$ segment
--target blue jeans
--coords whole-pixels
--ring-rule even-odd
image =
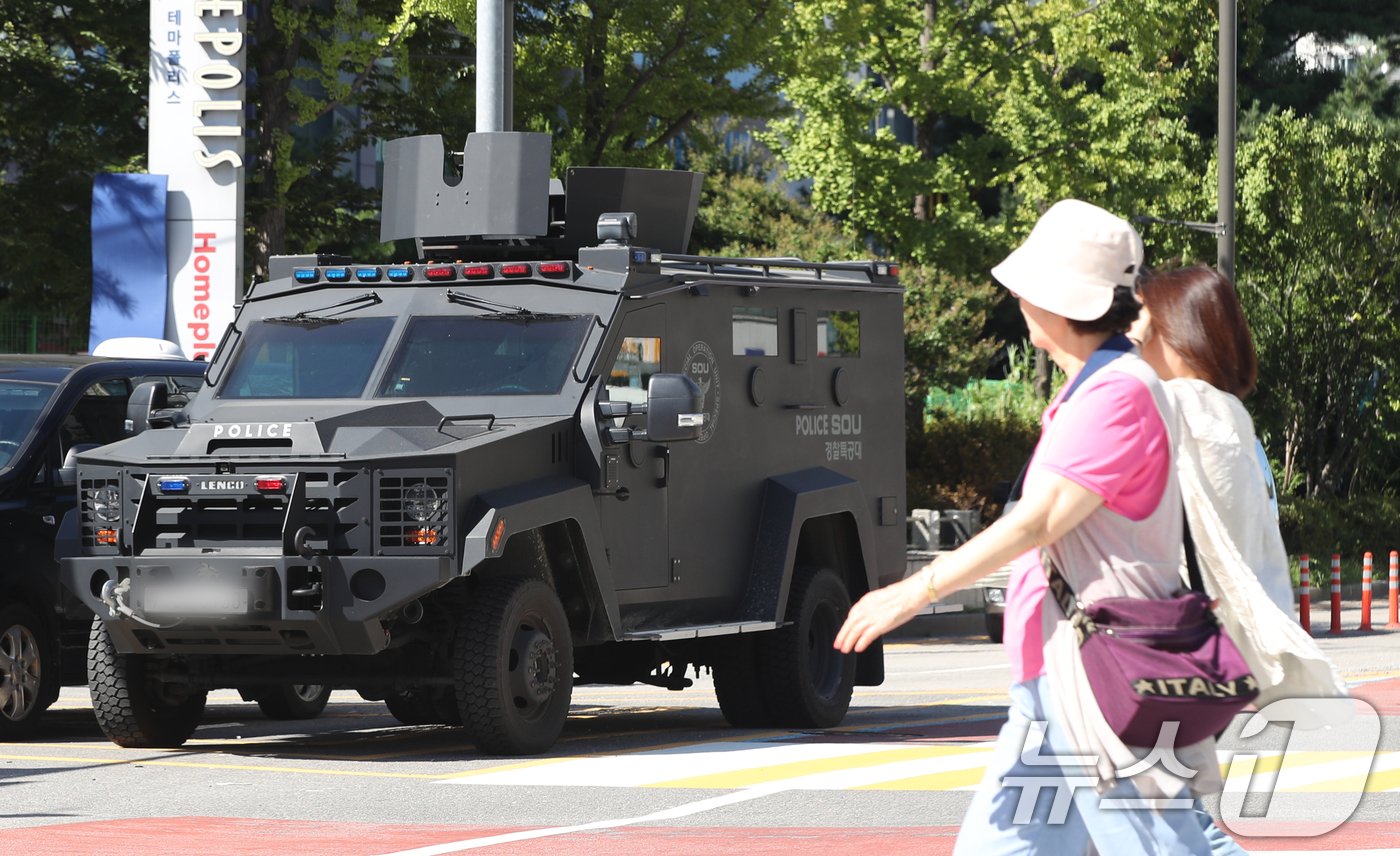
[[[1198,822],[1201,826],[1209,845],[1211,856],[1247,856],[1247,852],[1227,833],[1221,829],[1204,807],[1199,799],[1195,801],[1194,810]]]
[[[954,856],[1011,856],[1015,854],[1043,854],[1047,856],[1077,856],[1088,851],[1091,840],[1101,853],[1125,856],[1148,854],[1155,856],[1204,856],[1212,851],[1193,807],[1163,809],[1114,807],[1103,800],[1132,800],[1140,797],[1131,781],[1120,781],[1109,792],[1099,795],[1083,770],[1061,768],[1050,756],[1073,755],[1062,729],[1053,719],[1044,676],[1011,686],[1009,718],[997,738],[993,759],[964,819],[954,850]],[[1035,722],[1047,723],[1042,747],[1026,752],[1027,736]],[[1016,780],[1033,780],[1038,787],[1018,784]]]

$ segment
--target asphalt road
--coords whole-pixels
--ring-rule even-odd
[[[988,746],[1004,716],[1009,670],[1001,647],[968,638],[897,643],[888,649],[886,685],[860,689],[843,726],[820,732],[732,730],[723,722],[706,675],[683,693],[645,687],[580,687],[557,751],[530,759],[482,758],[449,727],[400,727],[381,705],[338,692],[323,717],[301,723],[271,722],[231,692],[215,693],[196,737],[181,750],[123,750],[107,742],[96,728],[84,688],[67,688],[42,733],[24,743],[0,744],[0,830],[5,852],[33,854],[411,854],[421,856],[485,849],[498,854],[599,854],[816,853],[947,854],[983,768]],[[1265,764],[1267,784],[1289,803],[1289,822],[1327,811],[1365,789],[1349,822],[1322,838],[1241,838],[1251,852],[1400,852],[1400,633],[1323,637],[1322,643],[1381,719],[1380,750],[1367,777],[1365,752],[1342,744]],[[1260,746],[1238,740],[1239,718],[1223,749]]]

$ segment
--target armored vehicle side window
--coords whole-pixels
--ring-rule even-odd
[[[325,322],[284,320],[255,322],[244,335],[239,352],[218,397],[238,399],[319,398],[356,398],[363,393],[374,365],[392,328],[394,319],[389,317],[366,317]]]
[[[560,391],[593,316],[555,316],[492,314],[481,316],[419,317],[411,322],[377,394],[381,397],[421,397],[503,395],[553,395]]]
[[[822,310],[817,313],[817,334],[818,357],[860,357],[860,313],[856,311],[842,311]]]
[[[22,382],[5,380],[0,382],[0,468],[7,466],[20,448],[22,443],[29,434],[56,388],[53,384]]]
[[[778,352],[778,310],[774,308],[735,306],[732,310],[732,331],[733,337],[732,354],[736,356],[776,356]]]
[[[607,381],[611,400],[639,403],[646,401],[646,388],[651,375],[660,371],[661,339],[657,337],[628,337],[623,340],[619,353]]]

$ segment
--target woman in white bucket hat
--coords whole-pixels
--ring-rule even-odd
[[[1122,743],[1103,718],[1084,677],[1073,632],[1049,591],[1038,551],[1045,549],[1085,603],[1105,597],[1170,598],[1181,589],[1182,504],[1173,461],[1175,414],[1159,380],[1124,335],[1140,311],[1134,288],[1143,264],[1142,240],[1128,222],[1090,203],[1066,199],[1047,209],[1025,241],[991,272],[1017,298],[1033,344],[1046,350],[1069,380],[1042,416],[1042,435],[1024,475],[1022,496],[1016,507],[956,551],[943,554],[902,582],[871,592],[854,605],[835,642],[840,651],[860,651],[937,600],[1012,561],[1005,618],[1005,645],[1012,662],[1011,706],[984,779],[963,822],[954,854],[977,856],[1030,853],[1081,854],[1093,844],[1104,854],[1192,854],[1210,851],[1191,810],[1192,796],[1220,789],[1213,739],[1175,750],[1171,763],[1160,764]]]

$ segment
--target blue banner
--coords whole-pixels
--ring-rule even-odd
[[[166,222],[167,177],[162,175],[132,174],[98,174],[94,180],[91,223],[93,270],[89,349],[109,338],[128,336],[164,338],[168,291]]]

